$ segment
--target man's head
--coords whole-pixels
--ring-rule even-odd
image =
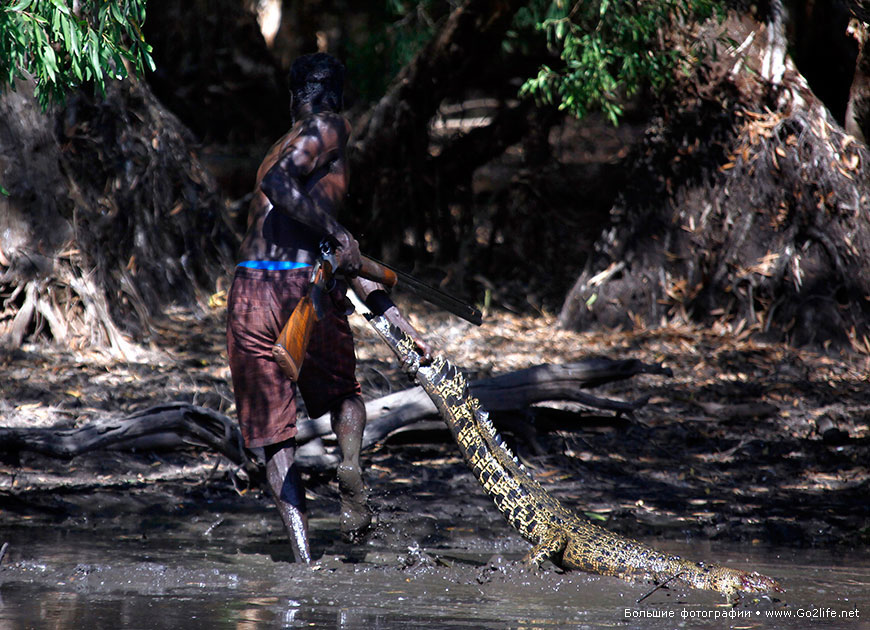
[[[292,65],[289,76],[294,112],[307,105],[314,111],[320,111],[324,109],[336,112],[340,110],[343,104],[343,88],[345,68],[337,59],[325,53],[314,53],[297,58]]]

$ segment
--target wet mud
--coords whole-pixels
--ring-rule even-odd
[[[526,548],[514,535],[501,536],[501,524],[473,506],[464,508],[468,521],[451,520],[455,513],[383,514],[377,534],[359,546],[340,543],[336,516],[323,514],[311,520],[313,547],[319,557],[313,566],[296,565],[274,515],[262,508],[236,512],[218,500],[211,515],[204,512],[171,519],[158,515],[135,527],[132,517],[110,523],[68,523],[42,527],[3,525],[0,534],[12,543],[0,571],[0,625],[5,628],[87,627],[96,628],[264,628],[268,627],[401,628],[420,621],[441,628],[595,628],[614,627],[674,628],[675,621],[695,627],[723,627],[724,615],[733,615],[731,626],[776,628],[805,627],[807,619],[770,619],[772,614],[819,614],[825,610],[858,615],[825,623],[828,628],[870,628],[866,616],[870,610],[870,555],[693,541],[658,541],[666,550],[758,569],[777,576],[788,590],[779,596],[745,599],[732,608],[714,593],[669,589],[655,590],[651,584],[556,570],[551,564],[532,574],[519,561]]]

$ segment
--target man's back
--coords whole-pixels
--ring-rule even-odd
[[[325,112],[306,117],[296,123],[290,131],[271,147],[258,170],[255,193],[249,208],[248,230],[240,251],[240,259],[247,260],[289,261],[312,263],[318,254],[320,241],[324,235],[305,225],[304,204],[290,201],[282,207],[275,207],[260,187],[266,178],[272,197],[294,200],[304,197],[335,219],[347,192],[349,177],[346,153],[346,145],[350,132],[350,126],[346,119],[335,113]]]

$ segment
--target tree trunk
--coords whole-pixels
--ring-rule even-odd
[[[858,49],[855,38],[849,33],[850,12],[845,0],[830,0],[826,2],[807,2],[803,0],[783,0],[787,6],[787,15],[789,26],[789,36],[786,42],[785,32],[781,30],[783,43],[788,45],[790,53],[797,68],[806,79],[813,92],[826,106],[840,125],[844,125]],[[768,1],[775,9],[778,2]]]
[[[352,169],[357,175],[353,178],[348,221],[365,236],[374,233],[384,242],[399,245],[408,227],[422,233],[422,226],[436,225],[448,200],[438,195],[443,191],[449,197],[449,189],[438,187],[439,173],[433,172],[430,157],[429,124],[439,105],[447,95],[460,96],[487,72],[486,64],[497,58],[500,45],[515,13],[524,4],[519,0],[465,0],[449,16],[437,34],[397,76],[382,99],[369,112],[356,130],[353,142]],[[463,159],[465,171],[470,173],[478,165]],[[380,254],[394,259],[394,251]],[[444,243],[448,249],[456,243]]]
[[[284,73],[261,33],[254,13],[245,6],[253,3],[240,0],[162,0],[149,8],[144,34],[153,47],[157,70],[145,76],[154,93],[196,136],[199,141],[212,145],[240,145],[244,147],[259,147],[261,154],[253,157],[261,159],[267,148],[290,127],[290,96]],[[251,191],[258,162],[251,164],[243,194]],[[310,11],[309,2],[297,2],[298,11]]]
[[[143,82],[127,81],[109,85],[106,98],[95,100],[79,93],[70,96],[67,107],[42,114],[33,98],[31,86],[24,83],[0,96],[0,172],[10,196],[0,197],[0,296],[0,342],[7,350],[17,348],[26,338],[49,338],[72,347],[107,347],[115,356],[133,358],[138,344],[147,344],[152,320],[169,303],[194,305],[215,291],[215,279],[222,280],[235,253],[235,238],[224,217],[225,207],[214,182],[192,153],[189,132],[160,106]]]
[[[563,326],[581,328],[596,324],[607,326],[654,326],[671,321],[694,321],[732,331],[746,330],[800,343],[838,341],[869,349],[870,291],[870,183],[867,148],[845,133],[784,52],[783,25],[775,10],[768,25],[749,27],[746,20],[729,19],[729,36],[745,45],[719,51],[718,59],[675,94],[634,155],[630,185],[611,212],[611,225],[602,233],[587,264],[564,303],[559,318]]]
[[[867,145],[870,138],[870,47],[867,42],[870,37],[870,28],[867,23],[854,19],[850,24],[849,31],[858,43],[859,49],[852,83],[850,87],[849,100],[847,105],[845,127],[846,131]]]

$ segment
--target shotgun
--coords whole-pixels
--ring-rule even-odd
[[[309,293],[301,299],[281,331],[272,349],[273,357],[287,377],[296,383],[314,325],[323,318],[321,300],[332,284],[336,263],[331,244],[325,240],[321,245],[321,256],[313,266]],[[359,276],[379,283],[390,289],[398,286],[476,325],[482,325],[482,315],[480,311],[435,288],[425,284],[407,274],[369,257],[362,256]]]

